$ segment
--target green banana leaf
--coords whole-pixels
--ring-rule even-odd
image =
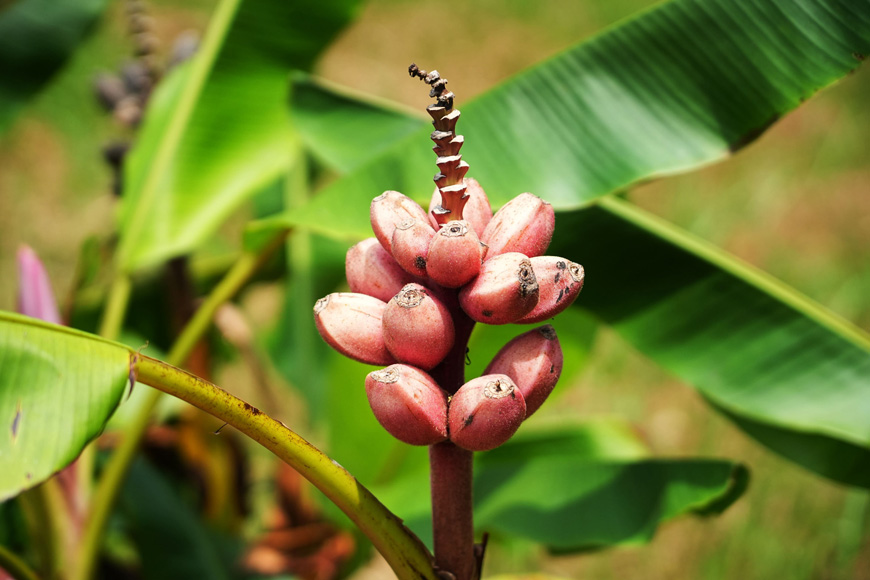
[[[837,438],[811,432],[803,433],[787,428],[783,428],[735,414],[712,402],[710,403],[731,420],[748,435],[777,453],[815,472],[842,483],[870,489],[870,453],[866,446],[852,444]]]
[[[727,157],[762,134],[775,121],[819,90],[854,70],[870,51],[870,3],[866,0],[671,0],[638,15],[519,74],[466,104],[462,100],[462,88],[451,86],[462,114],[456,130],[467,138],[461,154],[471,167],[469,174],[479,180],[496,206],[522,192],[529,191],[548,199],[558,209],[575,209],[597,198],[640,181],[684,171]],[[363,235],[370,199],[391,188],[427,202],[434,187],[428,177],[436,172],[432,152],[425,145],[429,124],[326,188],[309,206],[288,216],[293,223],[349,237]],[[318,109],[301,109],[312,100],[297,90],[295,116],[316,115]],[[349,110],[357,119],[353,132],[360,133],[361,106]],[[302,135],[312,146],[325,138]],[[319,133],[327,130],[309,121],[299,128],[316,127]],[[421,109],[428,103],[421,88]],[[338,134],[329,141],[342,141]]]
[[[188,65],[175,71],[155,92],[138,139],[125,167],[125,188],[121,213],[121,240],[118,257],[121,267],[129,272],[192,250],[217,228],[245,198],[277,179],[291,162],[292,133],[285,103],[289,89],[288,76],[291,69],[308,69],[320,51],[352,17],[359,1],[352,0],[306,5],[270,0],[222,0],[217,6],[200,49]]]
[[[327,361],[331,350],[322,340],[314,327],[312,309],[318,299],[334,291],[344,278],[346,248],[343,243],[321,236],[314,235],[301,228],[289,233],[286,244],[286,264],[289,275],[285,281],[284,304],[276,325],[268,340],[269,353],[276,368],[306,400],[308,414],[313,424],[330,424],[327,418],[329,390],[326,377],[332,368]],[[298,150],[299,163],[287,172],[284,187],[284,204],[288,207],[296,207],[310,198],[308,167],[301,146]],[[267,228],[266,239],[271,239],[274,233]]]
[[[567,552],[624,544],[635,544],[650,541],[660,523],[688,513],[703,514],[720,513],[740,497],[748,484],[748,471],[743,465],[723,460],[682,459],[650,459],[645,448],[628,425],[619,420],[599,420],[535,430],[523,427],[515,437],[498,449],[476,455],[474,483],[475,525],[482,532],[528,539],[542,544],[552,551]],[[422,470],[374,490],[382,501],[406,521],[407,525],[425,541],[431,541],[426,472]]]
[[[577,304],[603,320],[646,355],[693,386],[757,440],[807,468],[845,484],[870,486],[870,337],[792,289],[700,240],[618,198],[610,197],[588,209],[560,214],[551,251],[557,254],[575,254],[588,270],[589,282]]]
[[[292,102],[294,111],[300,113],[294,116],[294,126],[304,138],[306,147],[310,150],[316,159],[335,171],[346,173],[373,157],[386,152],[397,142],[410,135],[417,135],[424,122],[422,111],[406,110],[390,102],[362,96],[354,92],[344,90],[339,86],[317,81],[302,73],[298,73],[293,76]],[[341,131],[321,131],[321,125],[324,121],[335,127],[341,127]]]
[[[106,0],[19,0],[0,12],[0,72],[0,134],[4,133],[11,125],[15,115],[60,69],[86,36],[103,12],[107,4]]]
[[[119,404],[129,383],[131,349],[78,331],[7,312],[0,312],[0,417],[3,424],[0,435],[0,502],[36,485],[73,461],[88,442],[102,431],[109,417]]]

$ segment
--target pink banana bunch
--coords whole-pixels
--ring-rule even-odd
[[[431,445],[447,440],[471,452],[495,448],[509,439],[527,417],[537,410],[553,389],[562,370],[563,356],[554,328],[546,324],[513,338],[493,359],[482,376],[465,382],[463,375],[467,341],[475,322],[498,324],[534,324],[551,318],[571,305],[584,285],[584,268],[564,258],[544,255],[554,233],[555,215],[551,205],[528,192],[519,195],[493,214],[487,195],[477,181],[465,177],[468,167],[458,152],[465,140],[453,132],[460,112],[452,107],[453,97],[436,71],[427,73],[412,66],[408,71],[430,84],[437,103],[427,108],[436,130],[432,134],[440,173],[434,177],[437,186],[427,212],[411,198],[392,190],[373,198],[369,212],[374,235],[347,250],[346,275],[351,292],[332,293],[318,301],[314,308],[315,325],[325,341],[337,351],[359,362],[387,367],[369,374],[364,387],[376,419],[395,437],[412,445]]]

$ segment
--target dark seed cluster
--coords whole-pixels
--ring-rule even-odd
[[[448,111],[453,108],[454,94],[445,88],[449,80],[440,77],[437,69],[430,72],[420,69],[414,62],[409,66],[408,71],[410,76],[419,78],[432,87],[430,91],[430,97],[436,98],[438,105],[443,107]]]
[[[199,44],[197,35],[189,30],[176,37],[168,61],[162,61],[155,29],[155,22],[149,13],[147,0],[126,0],[126,17],[132,52],[132,59],[123,64],[119,70],[112,72],[102,72],[94,80],[94,94],[101,105],[124,129],[136,129],[141,122],[153,89],[167,70],[193,56]],[[123,187],[123,166],[130,143],[122,140],[105,145],[102,155],[112,171],[113,177],[112,191],[117,195],[121,194]]]

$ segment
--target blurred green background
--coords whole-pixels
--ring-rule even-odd
[[[544,556],[541,572],[573,578],[870,579],[870,494],[833,484],[765,451],[704,404],[697,394],[639,355],[612,332],[603,330],[578,384],[564,386],[563,404],[541,410],[552,415],[618,416],[633,422],[658,456],[720,456],[744,461],[753,472],[749,492],[719,519],[682,519],[663,526],[653,544],[564,557]],[[781,279],[866,330],[870,330],[870,157],[870,75],[864,67],[775,124],[761,139],[731,159],[695,172],[645,184],[629,193],[632,200]],[[131,56],[122,3],[113,2],[96,30],[52,83],[32,102],[0,140],[0,309],[15,309],[15,249],[24,242],[40,252],[61,297],[72,283],[78,248],[88,235],[112,233],[116,207],[109,190],[111,177],[99,151],[110,140],[129,137],[96,103],[91,81],[99,71],[116,69]],[[357,19],[327,51],[315,71],[329,80],[419,109],[426,105],[418,83],[409,81],[405,71],[410,61],[443,72],[461,103],[519,71],[655,3],[644,0],[413,2],[406,0],[377,0],[366,3]],[[186,29],[203,30],[214,3],[207,0],[157,1],[150,4],[162,52]],[[488,557],[488,574],[535,569],[539,554],[530,546],[495,547]],[[243,300],[253,317],[267,325],[280,306],[280,290],[263,285]],[[226,226],[223,239],[236,243],[240,222]],[[385,574],[376,567],[369,574]]]

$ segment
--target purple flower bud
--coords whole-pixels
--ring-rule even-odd
[[[380,244],[376,238],[372,237],[360,242],[349,249],[346,256],[346,278],[352,292],[364,294],[377,298],[384,302],[390,300],[404,285],[413,281],[413,277],[402,269],[393,258]]]
[[[383,335],[386,347],[396,360],[427,370],[431,369],[441,362],[453,346],[455,336],[453,321],[447,308],[424,287],[418,284],[413,283],[407,285],[392,299],[387,303],[383,316]]]
[[[382,319],[386,305],[383,301],[367,295],[355,293],[333,293],[317,301],[314,307],[314,316],[317,329],[323,339],[333,348],[345,356],[363,363],[377,365],[388,365],[396,362],[385,346],[382,328]]]
[[[526,404],[526,417],[531,416],[543,403],[552,391],[558,381],[563,365],[563,354],[555,330],[548,324],[519,335],[509,342],[500,350],[487,367],[483,374],[504,374],[512,379],[522,393]]]
[[[379,371],[374,371],[367,376],[365,384],[367,397],[374,414],[381,425],[396,438],[411,445],[432,445],[447,439],[447,395],[428,374],[414,367],[401,364],[396,364]]]
[[[505,442],[516,432],[526,415],[526,406],[522,394],[508,376],[500,374],[482,376],[465,383],[451,398],[448,409],[448,430],[450,440],[460,447],[473,451],[485,451],[499,446]]]
[[[19,276],[18,312],[22,314],[56,324],[61,324],[57,303],[52,290],[49,278],[42,263],[35,252],[29,246],[23,245],[18,249],[17,257]]]

